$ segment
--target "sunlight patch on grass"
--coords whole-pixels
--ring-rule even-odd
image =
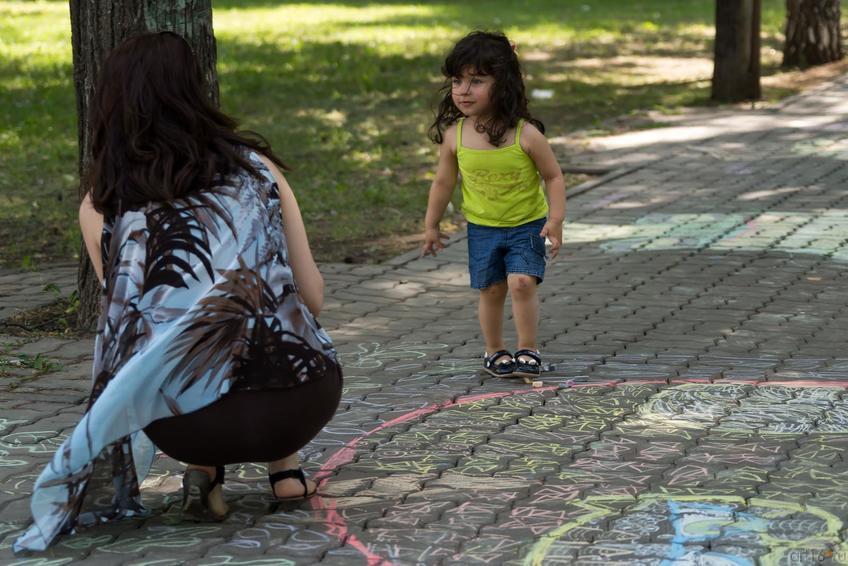
[[[59,62],[69,62],[71,53],[69,11],[67,3],[34,1],[36,2],[0,2],[0,57],[6,61],[15,60],[34,67],[39,67]]]
[[[11,16],[41,14],[68,14],[68,7],[67,2],[38,0],[21,0],[4,1],[0,6],[0,16]]]
[[[317,35],[322,30],[332,31],[334,27],[342,28],[357,24],[372,25],[404,18],[416,20],[422,18],[434,17],[447,8],[445,4],[423,5],[414,5],[392,4],[387,5],[371,4],[360,6],[352,6],[341,3],[301,4],[284,4],[274,8],[260,7],[242,8],[238,7],[222,8],[217,7],[223,3],[215,2],[214,11],[216,33],[250,32],[272,30],[282,34],[314,28]]]
[[[322,109],[300,109],[294,115],[299,118],[309,118],[316,119],[327,126],[330,127],[340,128],[347,122],[347,114],[337,109],[326,111]]]
[[[452,42],[474,28],[504,29],[516,43],[527,72],[527,88],[552,90],[551,99],[531,101],[531,110],[545,122],[550,136],[563,136],[577,128],[602,128],[606,119],[650,109],[672,112],[682,105],[703,104],[708,100],[714,12],[713,0],[670,2],[666,0],[471,0],[464,2],[379,3],[368,0],[281,4],[265,0],[213,0],[222,108],[267,137],[278,154],[294,168],[287,175],[298,196],[319,259],[336,260],[353,255],[352,247],[419,230],[436,159],[435,147],[425,137],[441,78],[439,69]],[[60,1],[0,1],[0,195],[0,240],[13,242],[0,250],[0,264],[73,257],[79,250],[76,240],[77,137],[68,4]],[[785,3],[781,0],[763,0],[764,74],[777,75]],[[766,96],[790,92],[779,80]]]

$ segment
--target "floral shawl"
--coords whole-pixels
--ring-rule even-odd
[[[258,178],[244,171],[225,179],[215,188],[172,203],[155,203],[105,219],[102,243],[105,281],[95,349],[92,390],[86,413],[37,479],[31,501],[33,524],[15,541],[14,550],[44,550],[60,533],[143,512],[138,490],[156,451],[142,429],[154,420],[195,411],[214,402],[231,389],[287,388],[318,378],[337,360],[330,339],[300,299],[289,262],[280,211],[280,197],[273,176],[253,152],[248,157],[262,176]]]

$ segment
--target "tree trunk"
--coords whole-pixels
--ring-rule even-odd
[[[90,159],[90,129],[88,121],[88,108],[102,63],[108,53],[125,39],[144,32],[170,30],[182,35],[193,47],[208,85],[210,99],[218,104],[218,87],[216,71],[216,47],[212,24],[211,0],[176,0],[170,1],[144,0],[70,0],[74,78],[77,104],[80,178]],[[97,319],[101,291],[84,246],[81,247],[78,285],[80,301],[79,327],[92,329]]]
[[[712,99],[723,102],[736,102],[746,100],[756,100],[761,97],[760,76],[760,28],[761,6],[760,0],[716,0],[716,27],[714,72],[712,82]]]
[[[843,56],[840,26],[840,0],[787,0],[787,17],[785,33],[786,37],[783,56],[783,67],[807,67],[840,60]]]

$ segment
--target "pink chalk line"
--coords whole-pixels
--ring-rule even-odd
[[[419,408],[382,424],[350,441],[341,449],[332,455],[322,466],[318,473],[313,477],[322,485],[336,468],[352,461],[355,454],[355,446],[364,439],[380,431],[441,410],[482,400],[499,398],[516,395],[561,389],[560,384],[546,387],[530,389],[523,389],[504,392],[493,392],[464,396]],[[387,566],[394,563],[374,553],[361,541],[354,535],[349,533],[346,521],[336,510],[336,502],[332,499],[326,500],[319,494],[309,500],[313,509],[328,511],[327,519],[330,526],[329,533],[338,537],[341,542],[345,543],[358,550],[366,559],[369,566]]]
[[[735,233],[732,233],[721,240],[723,241],[730,241],[743,238],[755,234],[759,227],[757,220],[753,220],[746,222],[744,226]]]
[[[380,431],[441,410],[460,406],[482,400],[561,389],[560,384],[532,389],[522,389],[503,392],[493,392],[464,396],[419,408],[379,425],[373,429],[351,440],[341,449],[328,458],[314,477],[322,485],[335,469],[352,461],[355,455],[356,445],[364,439]],[[392,562],[374,553],[360,540],[354,535],[349,533],[346,519],[337,512],[335,499],[324,499],[319,493],[309,500],[313,509],[327,511],[328,534],[337,536],[340,541],[358,550],[366,559],[369,566],[391,566]],[[725,384],[702,378],[667,380],[643,380],[624,382],[614,380],[585,383],[569,383],[570,387],[616,387],[621,385],[660,384],[678,385],[687,383],[712,384]],[[752,380],[734,380],[726,383],[731,384],[751,385],[756,387],[775,386],[798,387],[848,387],[848,383],[837,383],[830,381],[805,380],[781,382],[759,382]]]

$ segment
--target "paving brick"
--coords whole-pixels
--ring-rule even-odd
[[[476,292],[468,288],[465,237],[457,234],[439,257],[418,260],[414,251],[380,265],[322,264],[328,288],[322,322],[330,329],[345,366],[345,391],[338,415],[303,452],[309,472],[328,478],[319,497],[279,506],[270,499],[262,465],[229,466],[225,493],[233,512],[222,524],[189,524],[178,520],[181,464],[162,457],[143,489],[153,515],[144,521],[121,522],[63,538],[50,557],[83,563],[216,564],[524,564],[657,564],[673,554],[680,563],[707,563],[721,554],[756,563],[791,547],[800,563],[842,543],[848,519],[848,457],[848,360],[844,348],[848,247],[843,245],[848,219],[848,165],[841,159],[848,120],[848,77],[826,87],[804,94],[786,107],[827,117],[833,127],[803,128],[781,109],[755,116],[770,126],[746,132],[736,127],[713,139],[669,146],[659,159],[599,183],[570,200],[562,261],[551,264],[542,287],[539,340],[545,360],[557,367],[541,376],[541,392],[520,380],[490,378],[479,371],[482,340],[476,317]],[[0,538],[17,532],[28,518],[26,500],[37,473],[84,410],[90,379],[92,340],[0,338],[8,351],[45,356],[63,367],[40,375],[7,370],[0,383]],[[74,285],[74,265],[34,273],[0,273],[0,320],[14,310],[52,299],[43,289],[46,284]],[[505,338],[512,349],[517,338],[507,314]],[[1,542],[0,562],[10,556]]]

